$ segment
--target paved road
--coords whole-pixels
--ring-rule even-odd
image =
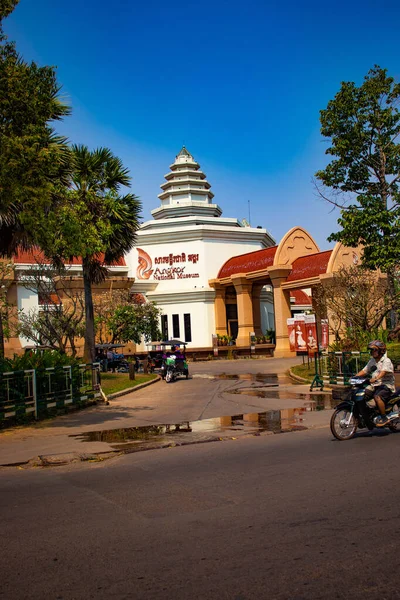
[[[118,429],[195,420],[274,410],[299,408],[309,404],[308,399],[300,394],[308,391],[308,386],[293,386],[284,373],[297,359],[258,359],[254,360],[221,361],[192,363],[190,367],[192,378],[188,380],[182,379],[170,384],[163,381],[111,401],[109,406],[103,405],[40,423],[36,426],[0,433],[0,465],[29,460],[40,455],[83,452],[88,453],[109,451],[113,448],[106,442],[93,441],[82,443],[80,438],[72,437],[86,432]],[[224,374],[228,376],[238,373],[244,375],[261,373],[267,376],[268,382],[245,379],[239,380],[217,379],[212,376]],[[307,417],[307,424],[314,425],[322,419],[329,422],[329,416],[311,412]],[[265,386],[266,393],[262,397],[254,396],[254,388]],[[276,387],[279,383],[279,395]],[[242,393],[231,393],[238,390]]]
[[[398,577],[399,501],[400,489],[397,465],[400,451],[400,435],[379,432],[342,443],[333,441],[328,431],[323,429],[132,454],[99,464],[79,464],[44,470],[0,469],[0,503],[3,542],[0,597],[9,600],[95,600],[279,599],[391,599],[400,597]]]

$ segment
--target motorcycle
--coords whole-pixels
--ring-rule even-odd
[[[376,422],[380,414],[376,407],[370,409],[365,400],[365,389],[370,381],[370,377],[354,377],[350,379],[351,389],[347,398],[337,406],[331,418],[330,425],[331,431],[335,438],[341,441],[349,440],[353,438],[358,428],[371,430],[376,426]],[[400,430],[400,388],[397,388],[386,405],[386,415],[390,422],[385,426],[394,432]]]
[[[168,383],[175,380],[179,375],[184,375],[188,380],[188,368],[186,360],[177,358],[175,355],[170,355],[164,359],[163,364],[161,368],[161,375],[164,380]]]

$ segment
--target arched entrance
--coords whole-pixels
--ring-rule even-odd
[[[360,249],[347,248],[338,243],[333,250],[321,252],[312,237],[302,227],[295,227],[284,236],[279,245],[233,257],[222,266],[216,279],[210,280],[209,285],[215,289],[215,310],[216,332],[221,335],[229,334],[229,321],[235,320],[228,317],[235,314],[234,303],[234,295],[236,295],[237,325],[237,336],[236,345],[241,346],[249,346],[251,333],[261,334],[260,296],[264,287],[268,285],[272,287],[274,308],[276,341],[275,356],[291,355],[287,326],[287,319],[291,317],[291,305],[290,298],[292,290],[311,289],[333,275],[341,265],[354,264],[360,258]]]

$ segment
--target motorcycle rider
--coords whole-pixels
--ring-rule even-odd
[[[382,427],[388,424],[389,420],[386,415],[385,404],[390,398],[395,391],[395,383],[393,363],[387,356],[385,343],[379,340],[375,340],[367,344],[371,354],[371,358],[367,364],[356,376],[365,376],[373,373],[369,384],[365,390],[365,398],[368,406],[371,408],[377,407],[380,414],[376,422],[377,427]]]

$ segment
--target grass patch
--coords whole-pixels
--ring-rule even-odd
[[[303,378],[304,379],[305,379],[310,383],[311,383],[313,379],[315,374],[315,370],[314,365],[310,366],[310,367],[306,364],[302,364],[300,365],[296,365],[291,367],[290,369],[293,374]]]
[[[126,389],[134,387],[138,385],[154,379],[158,376],[154,374],[136,374],[135,380],[129,380],[129,373],[101,373],[101,386],[103,390],[106,395],[112,394]]]

